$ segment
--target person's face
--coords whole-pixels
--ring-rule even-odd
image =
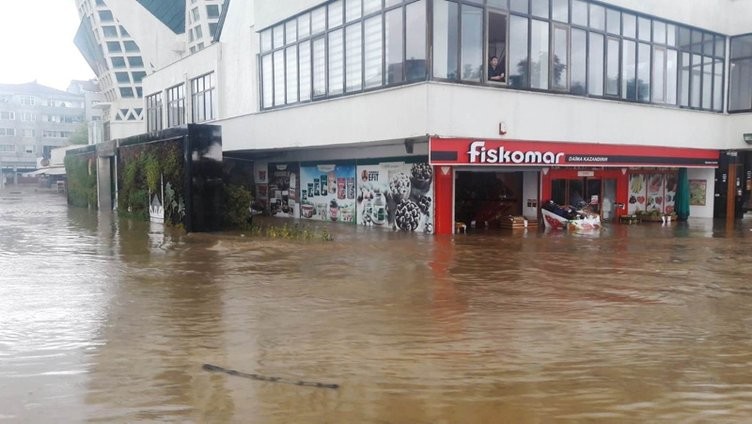
[[[496,67],[498,64],[498,58],[494,57],[491,60],[491,65],[492,67]]]

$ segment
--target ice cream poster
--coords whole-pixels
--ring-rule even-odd
[[[402,162],[357,166],[357,224],[411,232],[415,231],[433,233],[433,177],[431,165],[424,163],[407,164]]]
[[[313,166],[301,166],[300,170],[301,180],[300,191],[301,195],[300,208],[300,218],[316,220],[349,223],[355,223],[356,184],[355,165],[322,164]]]

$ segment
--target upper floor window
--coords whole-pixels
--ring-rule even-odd
[[[185,123],[185,92],[184,83],[167,89],[167,128],[178,126]]]
[[[147,123],[147,132],[155,132],[163,129],[163,112],[162,93],[158,92],[146,97]]]
[[[15,129],[13,128],[0,128],[0,136],[15,136],[16,134]]]
[[[191,80],[192,114],[192,122],[197,123],[208,121],[216,118],[216,104],[214,78],[214,73],[210,73]]]
[[[9,111],[11,112],[4,111],[0,111],[0,120],[15,120],[15,112]]]
[[[316,8],[260,32],[261,56],[260,54],[262,109],[363,91],[380,87],[427,79],[426,0],[410,1],[388,0],[383,4],[378,0],[338,0]]]
[[[728,110],[731,112],[746,111],[752,111],[752,34],[745,35],[731,38],[730,45],[729,97],[728,104]]]
[[[31,96],[21,96],[20,99],[20,103],[24,105],[34,105],[35,103],[35,98]]]

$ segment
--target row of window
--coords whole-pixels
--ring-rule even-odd
[[[267,108],[349,93],[426,79],[426,0],[406,2],[386,0],[386,8],[381,8],[380,1],[364,0],[362,6],[359,1],[349,0],[345,3],[340,0],[314,10],[261,33],[262,51],[268,51],[261,55],[262,108]]]
[[[83,108],[83,103],[79,101],[48,99],[42,99],[32,96],[23,95],[19,96],[15,96],[15,102],[13,95],[0,95],[0,104],[7,103],[5,104],[15,103],[28,106],[39,105],[54,107],[60,107]]]
[[[41,121],[59,123],[78,123],[83,122],[83,116],[63,115],[41,115]],[[37,121],[37,114],[29,112],[21,112],[17,114],[12,111],[8,112],[4,111],[0,111],[0,120],[16,120],[17,116],[22,121],[26,121],[30,122]]]
[[[427,9],[428,1],[374,0],[335,0],[260,32],[261,107],[270,108],[428,78],[474,84],[485,84],[523,89],[540,90],[717,111],[722,111],[726,48],[725,36],[584,0],[433,0]],[[752,55],[736,61],[738,79],[747,79],[752,65]],[[428,48],[433,54],[431,64],[426,61]]]
[[[185,96],[185,88],[183,83],[165,90],[167,113],[167,125],[164,127],[164,105],[162,92],[155,93],[146,97],[147,121],[147,128],[149,132],[182,125],[186,123]],[[196,78],[191,79],[191,122],[196,123],[209,121],[216,118],[216,107],[214,74],[210,73]]]
[[[0,144],[0,152],[16,152],[17,150],[17,146],[13,144]],[[24,152],[27,153],[34,153],[35,149],[35,145],[25,145],[24,148]]]
[[[4,132],[0,135],[11,136],[16,136],[17,134],[23,137],[36,137],[36,129],[23,129],[17,130],[13,128],[0,128]]]

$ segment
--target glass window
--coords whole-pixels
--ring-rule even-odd
[[[128,72],[116,72],[116,80],[120,83],[126,83],[130,84],[130,77]]]
[[[192,121],[196,123],[208,121],[214,119],[216,114],[215,111],[214,84],[213,72],[200,77],[195,78],[191,80],[192,112]]]
[[[364,57],[365,67],[364,84],[365,88],[370,88],[382,85],[383,50],[382,47],[382,18],[380,14],[364,21]]]
[[[587,94],[587,32],[577,29],[571,29],[571,92],[574,94]],[[602,47],[601,49],[601,79],[602,77]]]
[[[438,78],[457,79],[459,42],[458,17],[458,4],[444,0],[438,0],[434,5],[434,76]],[[387,25],[391,25],[390,21]]]
[[[293,43],[297,41],[297,20],[291,20],[285,23],[285,44],[289,44]]]
[[[310,15],[311,14],[307,13],[302,15],[297,18],[298,34],[299,38],[305,38],[310,36],[311,27],[310,20]]]
[[[686,51],[691,51],[691,29],[684,27],[679,27],[678,32],[678,45],[681,50]]]
[[[141,57],[139,56],[129,56],[128,59],[129,66],[135,68],[139,67],[143,67],[143,61]]]
[[[527,14],[529,10],[528,7],[528,0],[510,0],[510,9],[513,11]]]
[[[107,48],[110,53],[119,53],[123,51],[119,42],[106,42]]]
[[[208,5],[206,6],[207,10],[207,14],[208,18],[215,18],[219,17],[220,13],[219,10],[219,5]]]
[[[350,22],[361,17],[361,0],[346,0],[345,15],[346,22]]]
[[[404,81],[403,74],[403,16],[401,8],[397,8],[386,13],[385,29],[386,41],[386,62],[387,84],[397,83]],[[437,3],[436,17],[440,17],[440,9],[441,3]],[[446,74],[441,74],[437,73],[436,76],[440,78],[446,78]],[[436,34],[436,48],[441,34]],[[434,54],[441,54],[441,50],[437,50]],[[456,61],[456,49],[454,57]]]
[[[273,48],[278,48],[284,45],[284,28],[282,24],[276,26],[272,28],[273,34]]]
[[[104,36],[107,38],[114,38],[118,37],[118,35],[117,30],[115,26],[103,26],[102,28]]]
[[[344,55],[343,46],[343,34],[341,29],[328,33],[328,92],[330,95],[335,94],[339,94],[343,92],[343,85],[344,81],[343,68]]]
[[[553,29],[552,46],[553,50],[552,77],[552,83],[551,88],[555,90],[567,90],[569,77],[568,75],[569,65],[568,61],[569,31],[566,26],[554,25]]]
[[[375,12],[380,10],[381,8],[381,0],[363,0],[363,13],[364,15],[368,15]]]
[[[112,12],[108,10],[101,10],[97,12],[102,23],[103,22],[114,22],[114,18]]]
[[[530,82],[531,88],[548,89],[549,53],[548,36],[549,28],[547,22],[532,19],[531,24]]]
[[[667,24],[666,27],[666,39],[667,45],[675,47],[676,45],[676,26],[672,24]]]
[[[702,108],[708,110],[712,109],[712,93],[713,75],[714,77],[713,68],[713,59],[709,57],[703,57],[702,80]]]
[[[362,46],[361,23],[360,22],[346,26],[345,41],[346,52],[345,56],[346,62],[345,66],[346,72],[346,79],[345,83],[347,92],[362,90],[362,62],[363,58],[362,51]]]
[[[126,52],[138,52],[139,50],[137,44],[133,41],[128,40],[123,42],[124,47]]]
[[[167,127],[169,128],[181,125],[185,123],[185,93],[184,84],[177,85],[179,86],[172,87],[167,90]]]
[[[507,0],[487,0],[488,7],[492,7],[500,9],[507,9]]]
[[[685,107],[689,107],[690,78],[691,60],[690,62],[691,55],[688,53],[681,53],[681,59],[679,77],[679,97],[680,105]]]
[[[653,54],[653,75],[652,80],[653,84],[652,91],[652,102],[661,103],[665,102],[665,95],[666,51],[664,48],[654,47]]]
[[[311,99],[311,41],[305,41],[300,43],[298,52],[299,60],[299,95],[300,101],[307,101]]]
[[[324,6],[316,9],[311,12],[311,34],[314,35],[323,32],[326,28],[326,10]]]
[[[725,37],[721,36],[716,36],[715,39],[715,57],[721,58],[725,58]]]
[[[634,100],[637,98],[636,93],[636,61],[635,41],[624,40],[622,44],[622,81],[621,94],[623,99]]]
[[[607,9],[607,14],[606,18],[607,22],[606,28],[608,33],[616,35],[621,35],[621,14],[619,11],[612,9]]]
[[[317,39],[313,40],[312,66],[313,76],[313,96],[316,97],[324,96],[326,93],[326,83],[327,79],[326,74],[326,54],[325,39],[322,37]]]
[[[569,0],[552,0],[552,18],[557,21],[565,23],[569,23]]]
[[[636,38],[636,17],[633,15],[625,13],[622,13],[622,35],[626,37],[632,38]]]
[[[588,25],[588,5],[585,1],[581,0],[572,0],[572,23],[577,25],[586,26]]]
[[[619,40],[614,38],[609,37],[607,41],[606,62],[606,86],[605,95],[619,96],[619,60],[620,53],[619,44]]]
[[[713,94],[713,110],[718,111],[723,111],[723,69],[724,61],[716,59],[714,62],[714,71]]]
[[[111,61],[113,68],[124,68],[126,67],[125,60],[123,57],[111,57]]]
[[[273,79],[272,56],[270,53],[262,57],[262,103],[264,108],[269,108],[273,106]]]
[[[690,80],[690,106],[696,108],[700,108],[702,81],[702,56],[696,54],[690,59],[692,60]]]
[[[691,37],[691,52],[700,54],[704,51],[702,49],[703,39],[703,33],[697,30],[692,30]]]
[[[507,24],[507,18],[505,14],[494,12],[488,12],[487,54],[489,59],[487,73],[487,80],[500,83],[506,82],[506,56],[507,46],[506,42]],[[493,58],[497,58],[495,68],[492,64]]]
[[[636,90],[637,100],[643,102],[650,102],[650,93],[651,85],[650,87],[651,67],[651,48],[650,44],[644,43],[639,43],[638,48]]]
[[[703,41],[703,49],[702,51],[704,55],[709,56],[713,56],[714,52],[714,48],[715,44],[714,37],[712,34],[705,33],[704,36]]]
[[[465,81],[476,81],[480,82],[483,66],[483,58],[482,54],[483,40],[482,28],[483,16],[483,9],[481,8],[463,5],[461,10],[462,28],[461,41],[462,39],[461,54],[461,79]]]
[[[730,68],[729,87],[729,111],[744,111],[752,109],[752,58],[748,59],[738,59],[733,61]],[[736,40],[732,39],[731,47],[734,47]]]
[[[510,21],[509,64],[508,72],[510,85],[514,87],[525,88],[529,86],[529,70],[528,51],[527,47],[528,43],[528,19],[517,16],[511,16]]]
[[[589,60],[588,68],[589,72],[588,79],[588,93],[592,95],[600,96],[604,95],[604,39],[603,35],[595,33],[590,33]]]
[[[605,30],[605,10],[603,6],[598,5],[590,3],[590,21],[589,26],[594,29],[602,31]]]
[[[651,38],[651,23],[650,19],[639,17],[638,20],[638,35],[640,40],[650,42]]]
[[[284,51],[280,50],[273,53],[274,69],[274,105],[277,106],[284,105],[285,101],[285,81],[284,58]]]
[[[426,0],[422,0],[409,4],[405,8],[407,30],[406,41],[406,62],[405,66],[407,81],[425,80],[427,75],[426,58]]]
[[[298,102],[298,74],[297,63],[298,65],[297,56],[297,46],[291,46],[285,49],[285,56],[286,64],[285,68],[286,78],[286,103],[289,104]]]
[[[549,0],[531,0],[532,3],[531,14],[537,17],[540,17],[545,19],[549,19]]]
[[[336,0],[328,5],[328,26],[330,29],[341,25],[343,17],[343,7],[342,0]]]
[[[666,57],[666,103],[674,105],[677,103],[677,80],[678,58],[676,50],[667,50]]]
[[[118,90],[120,90],[120,94],[122,98],[133,98],[134,96],[133,89],[129,87],[122,87]]]
[[[653,22],[653,43],[666,44],[666,23],[655,20]]]

